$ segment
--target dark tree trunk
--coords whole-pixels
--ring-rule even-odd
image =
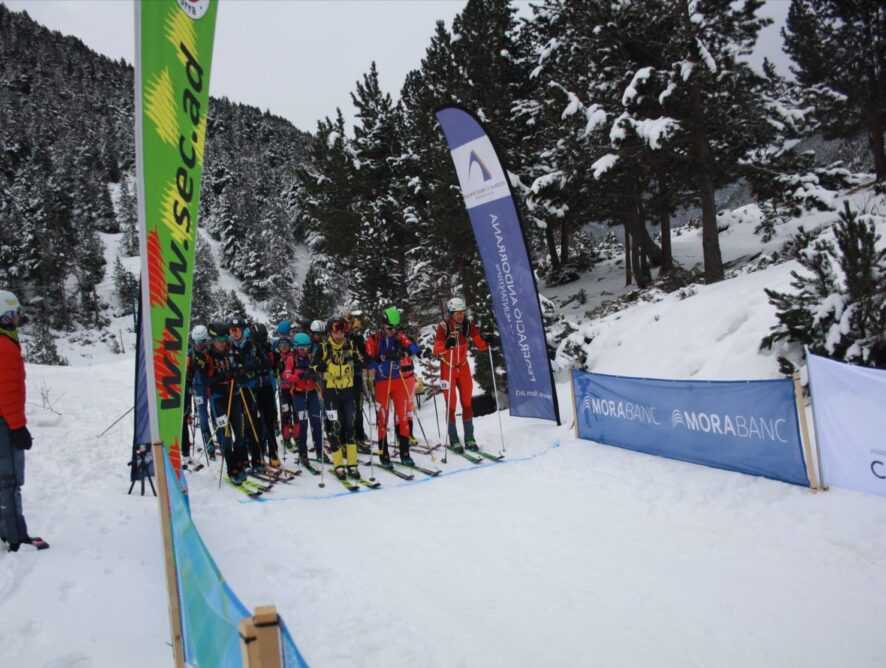
[[[570,240],[568,223],[563,219],[560,226],[561,231],[560,258],[562,264],[567,264],[569,260],[569,240]]]
[[[704,266],[704,276],[706,284],[711,284],[723,280],[725,276],[719,244],[716,216],[715,192],[712,180],[707,173],[701,173],[699,177],[701,189],[702,226],[702,235]]]
[[[637,287],[642,289],[648,287],[651,283],[651,276],[648,269],[648,263],[642,250],[639,240],[634,235],[631,245],[631,258],[634,276]]]
[[[869,137],[869,144],[873,154],[876,178],[877,182],[886,180],[886,149],[884,149],[884,129],[882,119],[875,113],[869,125],[868,133]]]
[[[635,226],[633,230],[634,235],[637,239],[644,253],[648,258],[652,265],[656,267],[662,265],[662,253],[660,248],[655,243],[645,225],[645,218],[642,205],[638,197],[637,210],[634,220]]]
[[[548,223],[545,228],[544,235],[551,262],[552,275],[559,275],[561,264],[558,254],[552,225]]]
[[[713,179],[713,163],[705,130],[706,123],[702,93],[697,82],[692,82],[691,87],[691,122],[693,129],[690,135],[694,162],[694,168],[697,174],[702,213],[704,277],[707,284],[718,282],[725,277],[719,245]],[[679,0],[679,8],[686,36],[694,36],[694,31],[691,21],[688,0]],[[701,62],[701,54],[697,53],[697,59]]]
[[[671,239],[670,220],[670,215],[666,210],[662,210],[659,216],[659,220],[661,232],[661,241],[662,261],[660,273],[667,273],[673,270],[673,263]]]
[[[631,235],[627,223],[624,223],[624,243],[625,255],[624,259],[625,267],[625,285],[630,285],[632,282],[631,259]]]

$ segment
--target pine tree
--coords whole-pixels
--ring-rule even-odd
[[[661,103],[666,115],[679,123],[671,141],[677,155],[686,163],[685,167],[695,177],[695,189],[702,211],[702,239],[705,281],[711,283],[724,279],[724,270],[720,252],[714,195],[716,188],[734,180],[741,172],[741,161],[755,149],[767,144],[773,133],[769,111],[762,102],[765,80],[738,58],[751,52],[759,32],[771,20],[755,16],[763,0],[701,0],[691,3],[687,0],[649,0],[649,17],[660,16],[658,40],[648,44],[646,48],[659,51],[669,65]]]
[[[198,233],[195,252],[194,273],[192,292],[191,313],[191,322],[197,324],[205,324],[209,322],[216,307],[217,296],[215,287],[219,279],[219,273],[211,246],[203,237],[202,234]]]
[[[119,248],[121,253],[126,257],[132,257],[138,255],[140,242],[139,237],[136,199],[133,192],[134,186],[134,180],[125,176],[120,182],[120,195],[118,203],[118,220],[119,226],[123,233]]]
[[[44,312],[40,317],[36,318],[32,329],[34,334],[29,338],[25,346],[25,358],[28,363],[58,366],[68,366],[68,360],[58,352],[55,338],[49,327]]]
[[[313,320],[319,319],[324,321],[332,315],[334,309],[337,305],[333,296],[333,287],[330,282],[331,276],[318,270],[317,266],[312,262],[306,275],[302,289],[301,303],[298,310],[302,318]]]
[[[813,88],[816,94],[814,111],[828,137],[845,137],[866,132],[878,182],[886,179],[886,151],[883,146],[886,129],[886,5],[880,0],[792,0],[786,24],[782,31],[785,50],[797,65],[795,72],[800,83]]]
[[[877,249],[879,239],[872,214],[863,217],[851,210],[846,202],[840,221],[833,229],[834,241],[820,237],[808,250],[801,251],[797,259],[808,273],[791,272],[793,293],[783,293],[766,289],[770,302],[776,307],[778,323],[761,342],[761,348],[771,349],[775,343],[782,340],[806,346],[812,353],[868,367],[886,368],[886,248]]]
[[[104,278],[106,262],[104,256],[104,246],[96,231],[84,235],[77,249],[76,272],[78,280],[81,306],[84,316],[88,317],[94,326],[101,326],[103,322],[100,312],[101,306],[97,292],[96,287]]]
[[[116,257],[114,264],[113,275],[114,289],[114,293],[120,303],[120,314],[133,314],[139,299],[139,283],[138,278],[128,271],[123,265],[119,257]]]

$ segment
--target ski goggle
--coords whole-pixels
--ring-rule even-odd
[[[213,342],[220,343],[227,343],[229,338],[227,335],[221,335],[213,337]]]
[[[297,346],[296,349],[299,353],[305,354],[305,353],[309,352],[310,348],[310,346]]]
[[[383,328],[384,330],[393,332],[397,330],[398,328],[397,326],[391,325],[384,325]]]

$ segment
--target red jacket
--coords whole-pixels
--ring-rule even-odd
[[[11,430],[18,429],[26,425],[25,408],[26,393],[25,380],[25,369],[19,343],[5,333],[0,332],[0,415],[7,423]]]
[[[456,367],[462,366],[467,360],[467,353],[471,340],[480,352],[485,352],[488,347],[485,341],[481,336],[475,323],[468,321],[466,317],[460,326],[449,316],[437,326],[433,351],[434,356],[442,356],[445,362]]]
[[[292,391],[296,393],[313,392],[317,387],[317,382],[313,379],[306,378],[311,371],[310,366],[312,362],[311,358],[306,356],[302,357],[297,354],[290,354],[285,360],[284,372],[280,375],[282,381],[289,384]]]

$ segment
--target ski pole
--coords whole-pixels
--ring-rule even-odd
[[[318,456],[321,466],[321,480],[318,487],[325,488],[325,459],[322,435],[325,430],[325,422],[324,418],[325,412],[325,404],[322,385],[318,384],[317,388],[320,410],[321,433],[320,446],[318,452]]]
[[[370,481],[374,481],[374,447],[370,446]],[[368,413],[368,421],[371,434],[374,428],[373,423],[372,415],[373,411],[371,409],[367,411]],[[373,406],[375,405],[375,401],[373,397],[368,397],[371,401]],[[370,389],[367,386],[367,395]],[[377,421],[377,415],[376,417],[376,423]]]
[[[434,387],[432,382],[432,397],[434,405],[435,413],[435,419],[438,432],[438,441],[442,441],[442,437],[440,429],[440,425],[439,416],[436,398],[437,394]]]
[[[132,406],[103,431],[101,433],[96,435],[96,438],[99,438],[109,431],[113,427],[118,423],[131,412],[134,410],[135,406]]]
[[[488,344],[487,349],[489,354],[490,368],[491,372],[496,408],[496,413],[498,417],[498,421],[501,441],[501,447],[500,454],[504,454],[506,450],[504,441],[502,424],[501,419],[501,414],[499,404],[495,374],[495,369],[492,354],[492,346]]]
[[[431,447],[429,442],[427,438],[420,419],[419,413],[413,409],[413,415],[418,423],[428,451],[432,453]],[[407,385],[401,373],[400,378],[403,384],[403,385],[408,397],[411,394]]]

